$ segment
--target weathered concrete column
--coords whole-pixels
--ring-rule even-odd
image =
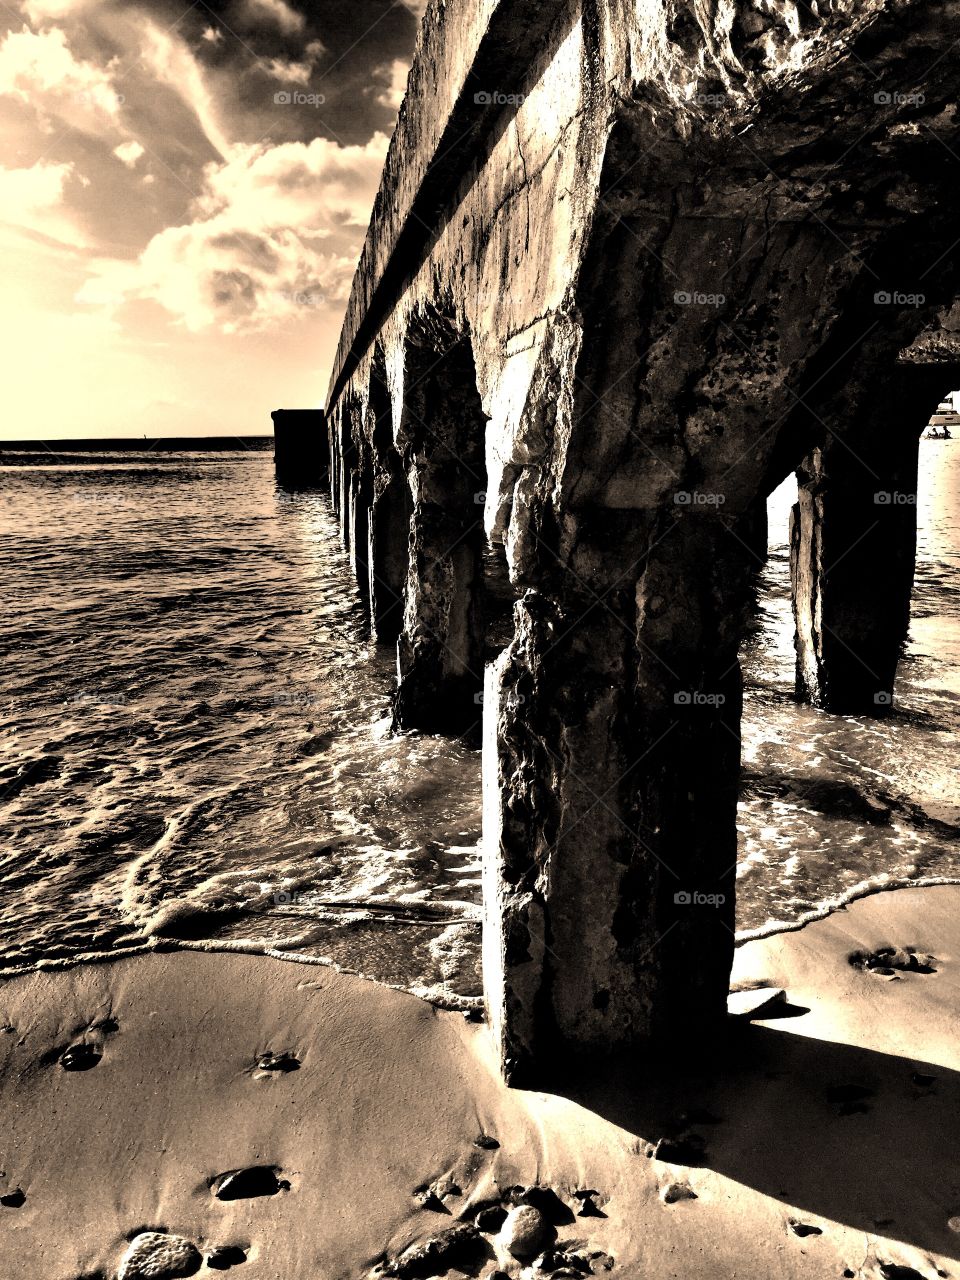
[[[485,729],[484,977],[487,1006],[506,1072],[514,1082],[544,1078],[579,1054],[693,1037],[702,1047],[719,1028],[733,949],[741,680],[737,652],[745,621],[752,556],[718,516],[691,511],[671,527],[651,512],[594,512],[579,518],[570,538],[574,548],[548,590],[528,591],[518,608],[517,635],[489,677],[488,699],[498,710]]]
[[[368,561],[371,624],[375,638],[382,643],[395,643],[403,627],[403,596],[409,568],[409,545],[412,510],[412,499],[401,459],[394,445],[392,408],[381,351],[373,362],[370,378],[368,408],[368,436],[371,442],[372,480],[372,498],[368,516],[369,532]]]
[[[270,413],[274,426],[276,476],[281,483],[290,487],[314,487],[325,479],[329,462],[329,451],[325,415],[322,409],[280,409]]]
[[[398,641],[398,685],[393,722],[397,728],[479,736],[483,682],[483,492],[485,471],[483,449],[484,418],[477,394],[468,340],[451,341],[445,333],[448,348],[412,347],[408,354],[401,441],[412,506],[403,628]]]
[[[890,710],[897,665],[908,630],[915,561],[918,439],[943,386],[943,373],[921,367],[895,369],[874,394],[863,394],[852,415],[807,456],[798,472],[798,502],[791,513],[791,568],[796,635],[798,697],[837,714],[882,714]]]

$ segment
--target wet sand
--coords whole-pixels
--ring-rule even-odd
[[[171,950],[16,976],[0,990],[0,1277],[11,1280],[86,1280],[232,1272],[246,1280],[344,1280],[372,1275],[610,1275],[672,1277],[862,1277],[902,1280],[960,1275],[960,1165],[960,886],[877,893],[801,930],[749,942],[738,950],[734,987],[765,989],[740,1001],[772,999],[761,1022],[735,1021],[726,1044],[705,1043],[682,1063],[595,1064],[578,1096],[508,1090],[494,1070],[484,1027],[408,995],[333,970],[260,956]]]

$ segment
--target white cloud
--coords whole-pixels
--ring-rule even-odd
[[[376,101],[380,104],[395,111],[399,110],[405,93],[409,68],[409,63],[395,58],[389,66],[389,83],[376,97]]]
[[[187,45],[179,37],[149,22],[145,30],[142,49],[143,63],[158,81],[177,92],[192,111],[211,146],[224,158],[230,148],[230,142],[221,126],[214,100],[207,86],[202,68]]]
[[[134,140],[121,144],[114,148],[113,154],[127,167],[131,169],[135,167],[137,162],[144,153],[144,149],[140,143]]]
[[[270,59],[261,64],[266,73],[281,82],[307,85],[318,60],[324,51],[324,47],[320,41],[312,41],[304,48],[305,57],[299,62],[287,61],[277,58]]]
[[[97,0],[24,0],[23,11],[30,22],[39,25],[72,17],[95,4]]]
[[[195,203],[193,222],[158,232],[135,262],[102,262],[77,296],[81,302],[111,306],[119,299],[152,298],[192,331],[218,326],[227,332],[263,329],[302,309],[343,301],[348,294],[388,141],[379,133],[365,146],[340,147],[324,138],[272,147],[236,147],[225,163],[206,166],[204,195]]]
[[[304,17],[283,0],[247,0],[247,9],[251,18],[258,21],[271,21],[282,33],[291,34],[304,30],[305,22]]]
[[[63,197],[65,184],[74,174],[73,164],[36,162],[31,168],[10,169],[0,166],[0,207],[3,211],[2,220],[8,224],[27,229],[75,247],[81,247],[83,239],[71,217],[63,210]]]
[[[222,31],[209,25],[203,30],[201,38],[205,41],[214,44],[222,43],[223,37]]]
[[[56,114],[78,128],[90,127],[91,117],[116,119],[123,101],[113,88],[111,81],[113,63],[102,67],[77,59],[68,47],[64,33],[56,28],[36,33],[24,27],[20,32],[9,32],[0,46],[0,95],[13,96],[34,107],[39,114]]]

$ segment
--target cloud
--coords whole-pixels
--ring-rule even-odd
[[[60,21],[64,19],[71,18],[94,5],[98,0],[25,0],[23,11],[30,22],[35,25],[43,25],[48,22]]]
[[[304,51],[305,57],[300,61],[290,61],[279,58],[268,59],[263,65],[265,71],[272,77],[282,82],[308,86],[313,71],[324,50],[323,44],[318,41],[309,42]]]
[[[110,61],[103,67],[76,58],[68,47],[63,31],[56,28],[36,33],[25,27],[21,31],[8,33],[0,46],[0,95],[13,96],[30,105],[40,114],[54,114],[81,129],[90,125],[91,117],[117,119],[123,100],[113,88],[111,81],[114,67]]]
[[[153,299],[191,331],[218,328],[227,333],[266,329],[292,315],[320,306],[341,304],[347,298],[387,145],[387,138],[379,133],[365,146],[341,147],[324,138],[270,147],[236,147],[226,162],[206,166],[204,194],[194,203],[194,221],[155,234],[136,262],[102,262],[77,295],[80,302],[111,306],[126,300]]]
[[[406,61],[394,58],[386,70],[389,77],[389,82],[376,97],[377,103],[394,111],[398,111],[405,94],[409,65]]]
[[[193,113],[210,145],[225,159],[230,147],[230,142],[221,125],[218,112],[201,66],[187,45],[176,35],[149,22],[145,29],[142,50],[143,64],[160,83],[177,92]]]
[[[73,220],[63,208],[64,189],[68,179],[75,175],[72,163],[54,163],[38,162],[29,168],[12,169],[0,166],[0,207],[3,211],[2,219],[6,223],[75,247],[81,247],[83,240]]]
[[[248,15],[253,22],[271,21],[283,34],[293,34],[304,30],[306,18],[283,0],[247,0]]]
[[[135,140],[131,140],[114,148],[113,154],[128,168],[134,168],[139,158],[143,156],[144,152],[142,145]]]

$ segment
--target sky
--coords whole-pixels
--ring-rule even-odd
[[[322,406],[346,300],[403,91],[424,0],[12,0],[0,0],[0,331],[5,412],[0,420],[0,439],[269,433],[271,408]]]

